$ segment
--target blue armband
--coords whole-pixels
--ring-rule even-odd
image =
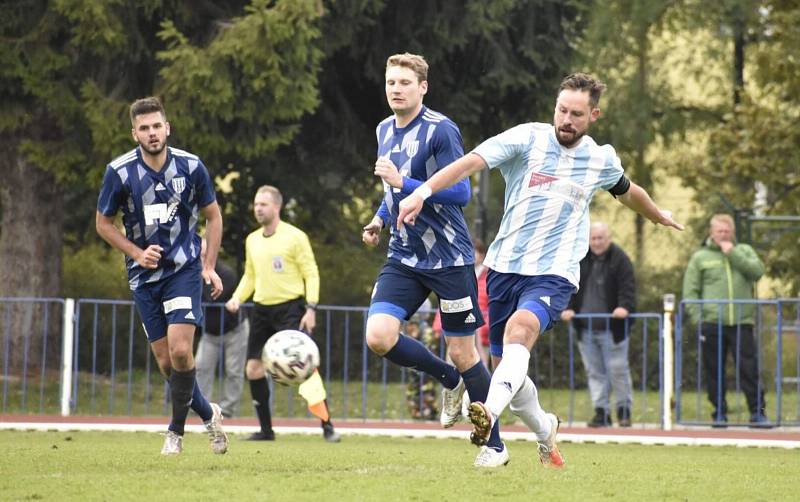
[[[433,194],[427,201],[440,204],[451,205],[466,206],[471,198],[471,193],[469,179],[464,179],[456,184]],[[403,176],[403,184],[400,192],[409,195],[417,188],[425,182],[407,176]]]

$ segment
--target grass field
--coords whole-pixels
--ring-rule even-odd
[[[0,431],[3,453],[0,457],[0,500],[170,500],[349,501],[353,500],[408,501],[531,500],[561,501],[627,500],[638,501],[661,500],[797,500],[797,474],[800,470],[800,456],[796,451],[779,449],[580,444],[561,445],[568,464],[564,470],[547,469],[539,464],[534,442],[509,441],[511,461],[506,467],[488,471],[477,470],[471,465],[477,450],[463,440],[345,436],[340,444],[327,444],[316,435],[282,435],[272,443],[251,443],[232,435],[229,454],[217,457],[210,452],[205,435],[188,433],[182,456],[165,458],[159,455],[163,437],[155,433],[77,432],[28,432]]]

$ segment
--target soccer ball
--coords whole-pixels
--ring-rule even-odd
[[[263,349],[262,358],[266,369],[276,382],[287,385],[298,385],[306,381],[318,367],[320,362],[319,349],[313,340],[305,333],[295,330],[284,330],[276,333],[269,338]]]

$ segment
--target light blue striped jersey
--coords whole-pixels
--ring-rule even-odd
[[[404,128],[396,128],[394,115],[383,120],[376,128],[378,146],[377,157],[388,157],[406,178],[402,189],[393,188],[384,182],[384,199],[377,213],[390,228],[391,237],[387,256],[411,267],[421,269],[437,269],[474,263],[472,243],[461,205],[466,205],[470,196],[469,179],[463,180],[453,187],[426,200],[413,225],[404,225],[402,230],[397,230],[396,223],[399,210],[399,202],[435,173],[463,155],[463,145],[460,132],[456,124],[447,117],[423,106],[419,114]]]
[[[587,254],[589,239],[589,205],[597,189],[609,190],[623,177],[623,169],[613,147],[609,145],[599,146],[590,136],[584,136],[575,147],[567,148],[558,143],[553,125],[541,123],[528,123],[519,125],[485,141],[473,151],[484,159],[489,167],[499,169],[506,182],[504,212],[497,236],[490,246],[484,264],[496,271],[530,276],[552,274],[564,277],[577,287],[579,283],[579,262]]]
[[[138,147],[113,160],[107,167],[97,204],[98,211],[105,216],[114,216],[118,210],[122,210],[126,237],[143,250],[153,244],[162,246],[162,257],[156,269],[145,269],[126,255],[126,263],[130,288],[135,291],[141,284],[156,282],[173,274],[185,266],[193,264],[200,256],[200,239],[196,231],[199,209],[207,206],[215,201],[215,191],[206,167],[196,155],[168,146],[166,163],[159,173],[145,165]]]

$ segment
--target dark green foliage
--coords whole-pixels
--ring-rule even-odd
[[[741,102],[729,110],[711,130],[708,156],[702,160],[702,167],[687,172],[687,183],[697,187],[699,196],[707,199],[710,193],[717,199],[723,197],[746,215],[797,217],[800,213],[800,154],[797,147],[800,137],[796,126],[800,113],[800,62],[792,55],[800,44],[797,28],[800,16],[794,2],[764,1],[752,8],[759,8],[760,16],[749,16],[748,29],[752,42],[748,47],[748,61],[754,81],[741,96]],[[800,289],[797,271],[800,266],[800,253],[797,246],[800,222],[755,223],[750,233],[739,237],[751,239],[767,265],[769,275],[784,280],[787,286],[786,294],[796,295]],[[763,198],[757,200],[756,189],[762,190]]]
[[[430,65],[427,105],[451,117],[460,126],[467,151],[486,138],[523,121],[550,121],[555,91],[561,78],[570,71],[571,40],[581,26],[579,3],[545,1],[480,1],[436,2],[418,1],[355,2],[326,2],[327,14],[322,23],[322,45],[326,53],[320,77],[320,105],[316,112],[303,119],[300,133],[290,146],[281,148],[254,172],[253,187],[265,183],[276,185],[297,201],[296,223],[309,232],[319,249],[345,249],[348,262],[376,273],[374,251],[366,250],[360,242],[361,227],[370,220],[381,198],[380,184],[372,174],[376,148],[375,125],[391,113],[385,101],[383,78],[387,56],[404,51],[423,54]],[[502,188],[492,191],[490,227],[496,228],[502,211]],[[338,303],[352,293],[343,291],[322,300]],[[466,212],[470,217],[475,208],[474,198]],[[360,290],[371,288],[371,282],[358,285]],[[323,292],[328,291],[323,273]]]
[[[82,247],[73,253],[65,253],[63,267],[63,296],[69,298],[95,298],[129,300],[131,294],[128,283],[123,256],[118,252],[103,244],[97,243],[92,243]]]

